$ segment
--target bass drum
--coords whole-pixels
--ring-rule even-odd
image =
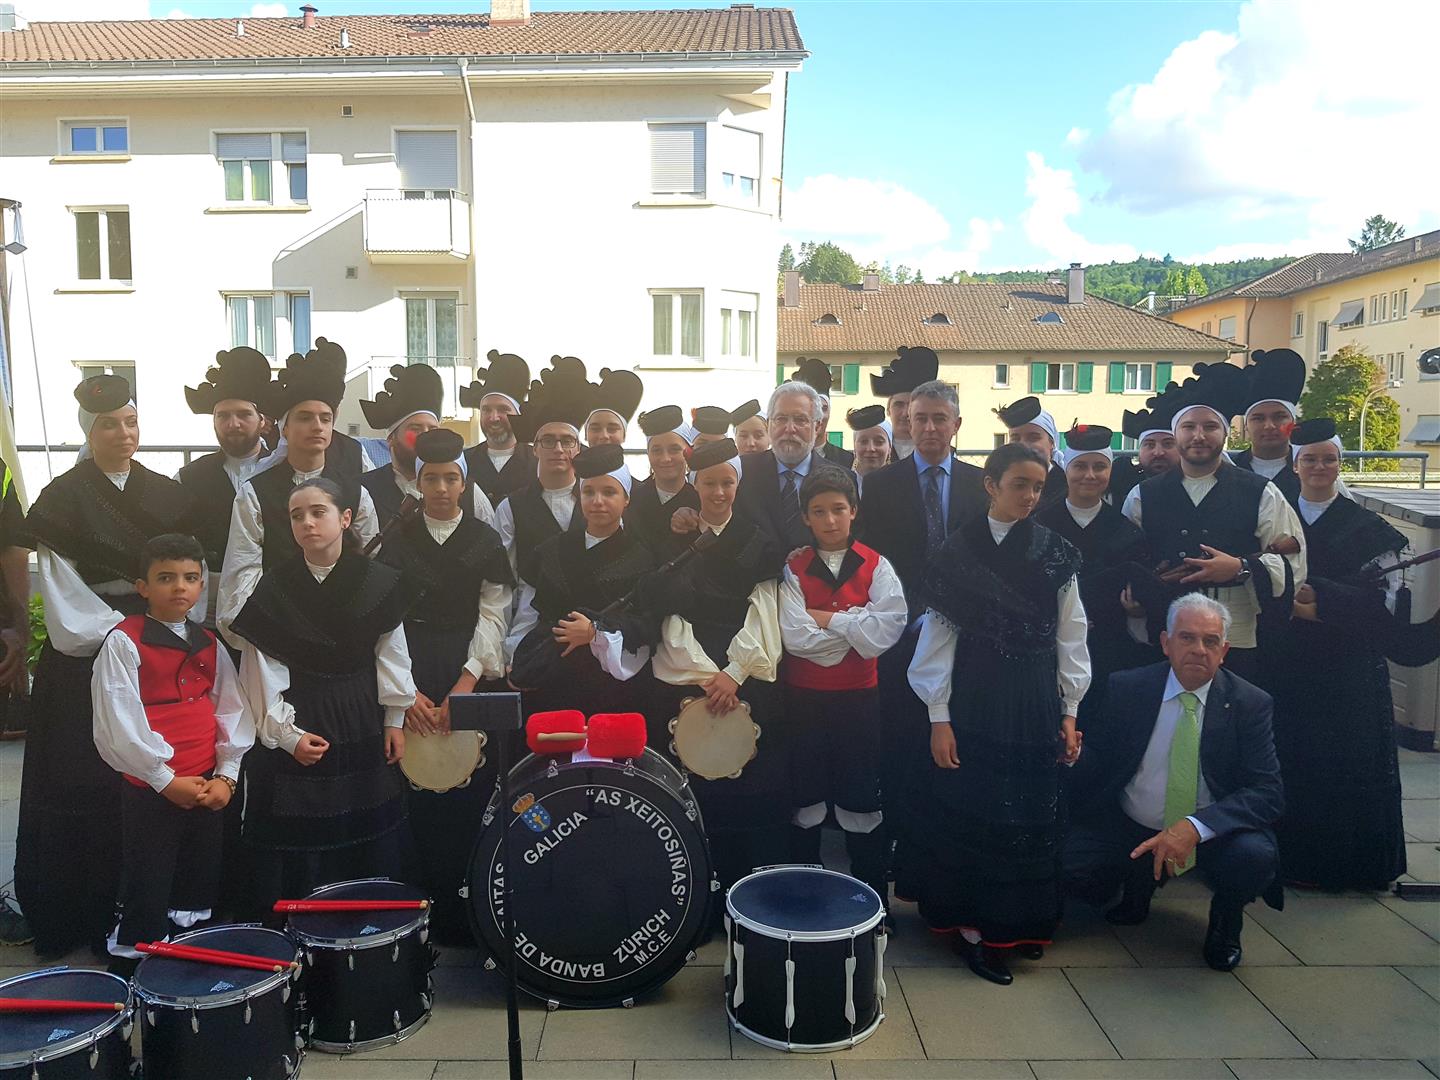
[[[635,999],[656,990],[691,959],[704,931],[715,885],[699,808],[681,772],[648,748],[641,757],[623,761],[591,760],[567,762],[531,754],[511,771],[511,806],[502,808],[498,792],[492,797],[470,864],[466,894],[476,936],[491,956],[487,968],[503,964],[503,895],[502,828],[510,827],[514,877],[516,980],[520,988],[551,1006],[591,1007],[631,1006]]]

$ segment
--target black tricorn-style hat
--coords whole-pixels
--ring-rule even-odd
[[[710,435],[724,435],[728,433],[732,422],[732,414],[728,411],[716,406],[700,406],[692,410],[692,421],[694,426],[699,433]]]
[[[846,415],[847,422],[851,429],[857,432],[871,429],[878,426],[886,420],[886,410],[884,406],[879,404],[873,404],[848,411]]]
[[[1158,394],[1146,399],[1146,408],[1135,412],[1127,410],[1123,414],[1122,431],[1125,436],[1139,440],[1146,431],[1171,431],[1174,412],[1180,401],[1182,393],[1181,384],[1171,380]]]
[[[631,370],[603,368],[600,373],[600,382],[592,387],[588,414],[598,410],[608,410],[618,414],[627,425],[634,416],[643,395],[643,385],[639,377]]]
[[[1329,417],[1316,417],[1301,421],[1295,424],[1290,433],[1290,443],[1294,446],[1304,446],[1328,441],[1336,436],[1337,432],[1334,420]]]
[[[114,411],[130,403],[133,395],[129,382],[122,376],[110,374],[102,374],[85,378],[74,390],[74,397],[82,410],[93,415]]]
[[[584,362],[577,357],[553,355],[550,364],[530,386],[527,399],[519,414],[511,418],[511,430],[521,442],[532,443],[539,429],[547,423],[565,423],[579,431],[591,410],[590,402],[592,388],[587,378]]]
[[[1065,443],[1068,450],[1079,452],[1087,452],[1111,449],[1113,437],[1112,429],[1099,425],[1080,424],[1076,423],[1065,434]]]
[[[271,382],[271,371],[268,359],[260,351],[242,345],[231,350],[216,352],[216,365],[207,370],[205,381],[195,388],[185,387],[186,401],[193,413],[202,415],[211,414],[218,403],[225,400],[244,400],[259,405],[268,392]]]
[[[1306,380],[1305,362],[1299,354],[1288,348],[1257,350],[1252,355],[1252,363],[1243,370],[1248,382],[1245,398],[1245,411],[1262,401],[1277,401],[1293,407],[1297,406]]]
[[[442,427],[422,432],[416,436],[414,447],[418,460],[423,463],[438,464],[456,462],[464,452],[464,439],[458,432]]]
[[[439,419],[444,397],[444,384],[437,369],[424,363],[411,365],[395,365],[390,368],[390,376],[374,400],[361,400],[360,405],[367,422],[371,427],[388,432],[411,415],[420,412],[427,412]]]
[[[730,421],[733,426],[737,426],[754,417],[761,415],[761,405],[758,399],[750,399],[730,412]]]
[[[1040,400],[1037,396],[1027,396],[1007,405],[1001,406],[993,411],[1007,428],[1013,429],[1035,421],[1043,410]]]
[[[818,358],[798,357],[797,368],[790,376],[790,381],[798,381],[809,385],[824,397],[829,397],[833,383],[833,377],[829,364]]]
[[[644,435],[648,437],[665,434],[677,430],[685,423],[683,410],[677,405],[666,405],[640,413],[639,425]]]
[[[1245,411],[1248,381],[1244,371],[1235,365],[1223,361],[1209,364],[1197,363],[1194,368],[1194,375],[1181,384],[1171,413],[1172,425],[1182,412],[1193,407],[1206,407],[1220,415],[1228,424],[1234,416]]]
[[[487,352],[488,368],[477,370],[475,379],[465,387],[461,388],[458,395],[460,404],[469,408],[479,408],[484,397],[490,394],[502,394],[515,402],[517,408],[523,409],[531,379],[530,371],[527,362],[516,354],[500,353],[494,349]]]
[[[727,438],[697,446],[691,454],[689,464],[692,472],[697,473],[707,468],[727,462],[738,457],[739,452],[733,440]]]
[[[337,410],[345,392],[346,354],[341,346],[319,336],[314,348],[304,355],[293,353],[268,389],[265,402],[260,403],[262,412],[279,420],[298,403],[310,400],[322,401]]]
[[[619,444],[606,443],[581,449],[572,462],[576,477],[580,479],[590,479],[614,472],[625,464],[623,448]]]
[[[870,375],[872,393],[878,397],[888,398],[897,394],[911,392],[922,383],[934,380],[938,376],[939,362],[937,354],[931,348],[899,346],[897,350],[897,357],[882,371]]]

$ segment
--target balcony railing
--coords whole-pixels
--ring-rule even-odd
[[[468,259],[470,255],[470,205],[467,195],[457,191],[428,191],[393,189],[371,189],[365,193],[363,221],[365,251],[373,262],[445,262]]]
[[[383,389],[391,367],[397,365],[426,364],[437,369],[446,390],[442,406],[443,419],[467,419],[471,410],[460,405],[459,392],[475,378],[475,362],[472,358],[453,356],[416,355],[372,355],[369,360],[351,368],[346,375],[346,401],[372,400]]]

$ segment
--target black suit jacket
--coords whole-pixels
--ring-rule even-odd
[[[1213,802],[1193,815],[1219,836],[1244,829],[1271,829],[1284,810],[1283,786],[1272,734],[1272,699],[1268,694],[1223,668],[1216,675],[1207,697],[1201,732],[1201,770]],[[1072,776],[1082,812],[1114,808],[1140,766],[1154,728],[1170,670],[1168,661],[1113,674],[1107,683],[1105,719],[1099,730],[1087,739]]]
[[[917,458],[912,455],[873,472],[865,482],[861,510],[861,540],[890,561],[902,583],[912,618],[924,609],[920,588],[925,568],[925,513]],[[988,509],[988,498],[984,490],[982,470],[952,457],[947,526],[947,533],[951,533],[976,515],[984,515]]]
[[[744,512],[761,527],[780,548],[787,552],[813,543],[813,536],[802,520],[797,520],[787,532],[780,501],[780,466],[772,450],[741,456],[742,475],[735,502],[736,509]],[[809,468],[810,473],[823,466],[837,467],[818,452],[811,452]]]

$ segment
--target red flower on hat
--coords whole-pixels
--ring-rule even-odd
[[[1076,424],[1073,429],[1078,433],[1083,433],[1087,431],[1090,425],[1082,424]]]
[[[1286,437],[1288,438],[1296,426],[1296,421],[1292,420],[1281,425],[1281,430]]]

